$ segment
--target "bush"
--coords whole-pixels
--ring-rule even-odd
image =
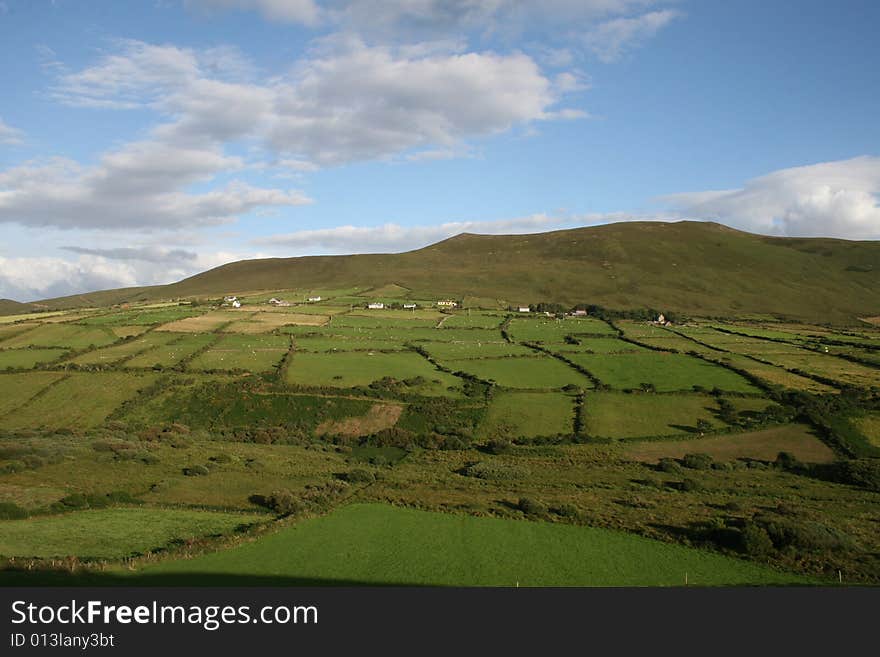
[[[554,513],[564,518],[575,520],[580,519],[581,514],[579,508],[573,504],[567,503],[558,506],[553,509]]]
[[[834,551],[848,549],[854,546],[852,539],[844,532],[815,521],[800,521],[785,519],[778,519],[762,520],[758,519],[776,548],[781,549],[792,547],[800,550],[821,551]]]
[[[187,476],[203,476],[208,475],[210,471],[206,466],[202,465],[191,465],[183,468],[183,474]]]
[[[529,516],[544,516],[547,512],[546,506],[533,498],[523,497],[518,500],[517,508],[525,514]]]
[[[498,481],[513,480],[521,478],[525,473],[519,468],[502,463],[482,462],[478,462],[467,465],[458,472],[464,476],[487,480],[494,480]]]
[[[296,515],[304,512],[308,509],[305,502],[289,490],[280,490],[272,493],[266,499],[266,506],[281,515]]]
[[[698,470],[706,470],[711,468],[713,464],[713,458],[707,454],[701,453],[689,453],[684,456],[681,464],[688,468]]]
[[[667,457],[663,457],[658,462],[658,469],[663,472],[670,473],[678,473],[681,471],[681,467],[675,459]]]
[[[28,518],[29,512],[25,509],[11,502],[0,502],[0,519],[8,520]]]
[[[344,474],[343,479],[349,483],[373,483],[376,479],[375,474],[365,469],[354,469]]]
[[[489,454],[500,455],[509,452],[511,448],[511,444],[508,440],[492,439],[485,445],[485,449]]]
[[[687,478],[680,483],[679,488],[681,491],[688,492],[700,491],[703,487],[699,482],[693,479]]]
[[[774,544],[766,530],[762,527],[752,522],[747,522],[740,530],[739,534],[738,549],[742,552],[749,555],[756,556],[765,555],[773,551]]]

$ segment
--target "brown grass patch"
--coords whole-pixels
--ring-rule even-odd
[[[168,323],[161,326],[155,330],[160,331],[183,332],[188,333],[201,333],[213,331],[227,323],[233,320],[240,319],[245,319],[224,311],[213,311],[199,316],[186,318]]]
[[[727,461],[739,458],[749,458],[770,461],[775,460],[779,452],[789,452],[803,462],[823,463],[833,461],[835,456],[832,450],[818,439],[805,425],[786,425],[752,432],[722,436],[680,441],[631,443],[624,450],[623,455],[632,460],[644,462],[655,462],[664,457],[680,458],[689,453],[705,453],[720,461]]]
[[[318,326],[324,325],[330,318],[325,315],[271,312],[259,312],[245,320],[236,321],[224,329],[224,332],[251,334],[266,333],[278,328],[289,325]]]
[[[351,417],[343,420],[327,421],[319,425],[316,429],[316,435],[337,435],[349,438],[355,438],[393,427],[398,420],[403,410],[403,406],[391,404],[374,404],[365,415],[357,417]]]

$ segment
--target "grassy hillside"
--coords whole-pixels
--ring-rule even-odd
[[[0,315],[22,314],[26,313],[33,312],[34,308],[33,304],[23,303],[8,299],[0,299]]]
[[[776,238],[749,234],[709,222],[628,222],[539,234],[508,236],[462,235],[407,253],[265,259],[231,263],[170,285],[114,291],[46,301],[48,307],[72,307],[120,301],[218,295],[233,292],[286,289],[329,289],[350,286],[381,286],[392,283],[405,287],[412,298],[475,297],[519,304],[544,301],[593,303],[613,308],[650,307],[699,315],[771,314],[818,321],[854,324],[856,316],[880,315],[880,242],[859,242],[820,238]]]

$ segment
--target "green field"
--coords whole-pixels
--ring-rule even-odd
[[[561,393],[539,393],[503,392],[495,395],[490,403],[486,416],[478,428],[478,437],[485,439],[509,439],[521,437],[550,436],[558,434],[569,434],[573,432],[573,418],[574,412],[572,396]]]
[[[474,312],[464,313],[460,312],[452,315],[448,315],[442,324],[442,328],[474,328],[495,329],[499,328],[505,318],[505,315]]]
[[[706,389],[718,388],[726,391],[755,393],[760,392],[743,377],[727,369],[687,355],[652,351],[635,353],[611,354],[566,354],[570,360],[583,367],[602,382],[616,389],[639,389],[645,384],[651,384],[659,392],[689,390],[698,385]]]
[[[290,342],[288,336],[276,335],[224,335],[206,351],[200,354],[189,363],[189,368],[193,370],[246,370],[254,372],[270,371],[279,364],[289,350]]]
[[[30,369],[39,364],[52,362],[59,359],[69,352],[65,349],[45,348],[26,348],[24,349],[16,349],[0,350],[0,370],[9,368],[14,369]]]
[[[462,371],[485,381],[493,381],[503,387],[526,389],[558,389],[570,384],[585,388],[592,387],[590,380],[576,370],[553,358],[542,356],[483,359],[453,360],[442,361],[444,365],[454,371]]]
[[[429,342],[419,343],[419,346],[437,360],[447,360],[481,358],[494,358],[510,356],[534,356],[536,352],[528,347],[498,340],[493,342],[470,341],[438,342]]]
[[[185,540],[209,535],[229,532],[240,525],[257,522],[265,518],[254,514],[242,514],[183,509],[113,508],[98,510],[88,510],[53,516],[35,517],[22,520],[0,521],[0,557],[40,557],[44,558],[74,556],[84,559],[117,559],[164,547],[173,540]]]
[[[378,584],[456,586],[682,586],[686,580],[693,586],[808,583],[807,579],[732,558],[603,529],[433,513],[373,504],[348,506],[324,517],[308,520],[251,543],[189,560],[169,561],[140,571],[164,582],[196,580],[201,583],[223,583],[225,578],[272,578],[279,584]]]
[[[0,397],[0,423],[2,423],[2,416],[25,403],[42,390],[51,384],[63,378],[65,374],[58,372],[35,372],[29,373],[0,374],[0,389],[2,393]]]
[[[630,438],[678,435],[697,432],[696,425],[699,420],[707,421],[714,429],[726,426],[712,414],[717,408],[717,403],[712,397],[701,395],[670,395],[610,393],[595,392],[587,394],[585,404],[586,432],[592,436],[607,438]]]
[[[552,350],[557,353],[578,352],[605,354],[640,352],[647,351],[644,347],[615,338],[578,337],[573,339],[576,343],[568,343],[553,345]]]
[[[182,337],[181,334],[158,332],[150,332],[128,339],[120,344],[87,352],[71,358],[68,362],[78,365],[99,365],[103,366],[117,363],[147,350],[164,346]]]
[[[402,343],[388,340],[380,340],[369,338],[356,338],[349,336],[340,336],[332,335],[328,336],[310,335],[295,338],[294,343],[296,351],[321,352],[344,351],[398,351],[406,348]]]
[[[79,324],[94,326],[146,326],[162,324],[202,314],[206,310],[185,306],[167,306],[169,307],[135,309],[89,317],[78,320]]]
[[[150,349],[131,358],[124,363],[125,368],[150,368],[155,366],[172,367],[189,358],[194,354],[209,346],[218,339],[216,335],[208,333],[202,334],[186,334],[182,337],[178,334],[166,333],[174,338],[171,342]]]
[[[49,388],[44,392],[16,410],[0,418],[0,428],[11,429],[37,428],[52,429],[70,428],[83,429],[101,425],[110,414],[124,402],[132,398],[155,381],[153,374],[130,375],[115,373],[73,373]]]
[[[74,349],[82,349],[94,346],[98,347],[110,344],[116,341],[117,337],[108,329],[101,327],[91,327],[68,324],[50,324],[41,325],[22,334],[13,336],[1,342],[2,347],[6,349],[26,347],[64,347]]]
[[[590,318],[566,318],[562,320],[544,317],[535,319],[515,318],[511,321],[508,330],[514,340],[545,343],[563,343],[566,335],[615,335],[615,331],[604,322]]]
[[[322,354],[300,352],[294,353],[287,371],[287,382],[296,385],[328,386],[342,388],[367,385],[387,376],[402,381],[420,377],[424,380],[415,384],[421,393],[432,395],[449,394],[448,388],[458,389],[462,383],[458,378],[438,370],[427,360],[418,354],[411,352],[384,353],[380,352],[349,352],[333,354]]]

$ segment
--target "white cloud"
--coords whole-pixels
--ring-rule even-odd
[[[23,139],[23,132],[5,123],[1,116],[0,118],[0,144],[15,145],[22,143]]]
[[[730,226],[764,234],[796,236],[824,236],[851,239],[880,239],[880,157],[863,156],[847,160],[829,162],[780,170],[748,181],[741,189],[674,194],[661,199],[686,216],[720,222]]]
[[[682,16],[681,12],[674,10],[667,9],[647,13],[633,17],[620,17],[601,23],[587,32],[584,38],[588,47],[604,62],[612,62],[620,58],[625,52],[642,44],[649,39],[675,19]]]
[[[166,251],[134,248],[128,258],[125,249],[92,249],[75,247],[67,249],[83,253],[74,261],[56,257],[22,257],[8,258],[0,256],[0,298],[9,298],[21,301],[30,301],[106,289],[170,283],[222,264],[247,258],[262,257],[259,253],[218,252],[198,254],[175,250]]]
[[[584,111],[557,107],[566,95],[585,89],[581,76],[567,71],[550,80],[531,57],[522,53],[504,55],[491,52],[458,53],[439,46],[422,49],[369,46],[356,38],[338,36],[324,40],[286,76],[271,78],[261,83],[211,77],[204,53],[131,41],[120,42],[121,52],[104,56],[95,66],[62,76],[55,88],[56,96],[69,104],[116,108],[153,107],[171,120],[154,130],[156,138],[175,144],[218,143],[253,138],[285,160],[295,160],[323,166],[409,154],[411,150],[461,149],[462,142],[538,121],[583,118]]]
[[[318,23],[320,16],[320,10],[314,0],[185,0],[185,6],[205,11],[234,9],[239,10],[252,10],[260,12],[264,17],[270,20],[288,23],[297,23],[310,26]]]
[[[11,222],[29,226],[51,226],[63,228],[98,228],[146,230],[216,224],[232,221],[240,215],[264,206],[291,206],[309,203],[310,199],[300,192],[256,188],[240,182],[232,182],[225,187],[198,194],[181,191],[185,186],[211,178],[218,173],[241,166],[239,159],[226,157],[216,150],[175,148],[163,143],[142,142],[105,154],[97,166],[85,167],[71,160],[56,158],[41,162],[30,162],[0,172],[0,222]]]

